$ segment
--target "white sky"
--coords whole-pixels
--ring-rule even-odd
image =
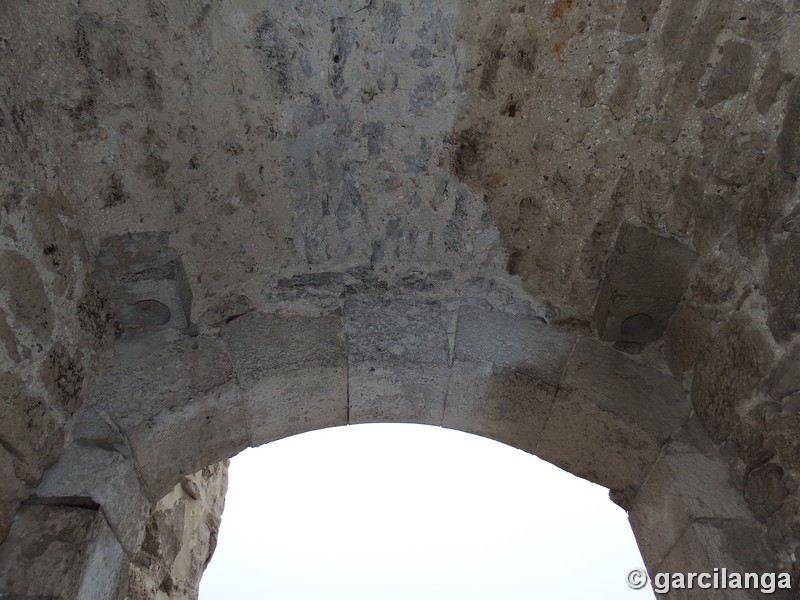
[[[199,600],[265,599],[274,600],[526,600],[536,599],[653,600],[652,590],[630,590],[624,580],[629,570],[643,565],[624,511],[609,501],[607,490],[571,475],[531,455],[485,438],[431,426],[386,424],[341,427],[306,433],[245,451],[231,460],[229,489],[216,552],[201,583]]]

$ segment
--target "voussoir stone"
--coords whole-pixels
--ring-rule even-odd
[[[318,317],[288,316],[251,312],[235,319],[222,327],[220,334],[231,356],[242,389],[254,446],[308,430],[347,424],[347,360],[342,319],[335,315]]]
[[[437,302],[414,302],[403,300],[364,299],[356,298],[345,303],[345,328],[349,361],[349,423],[390,421],[441,424],[448,381],[450,348],[449,335],[454,327],[455,311]]]
[[[95,394],[95,404],[110,416],[129,441],[150,498],[156,501],[186,475],[222,458],[231,456],[249,445],[251,440],[239,387],[234,370],[222,341],[211,337],[186,338],[174,330],[165,330],[116,342],[114,355],[97,383]]]
[[[681,385],[671,377],[627,358],[622,354],[595,341],[581,339],[577,343],[568,363],[540,442],[536,451],[537,455],[581,476],[623,493],[629,493],[637,489],[665,442],[689,417],[691,406]]]

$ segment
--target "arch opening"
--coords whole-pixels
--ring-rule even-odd
[[[313,431],[245,451],[231,460],[229,485],[216,552],[200,583],[200,600],[259,595],[286,598],[485,598],[576,597],[617,598],[628,590],[624,579],[628,571],[643,564],[623,510],[609,501],[606,489],[573,476],[529,454],[482,437],[448,429],[406,424],[368,424]]]

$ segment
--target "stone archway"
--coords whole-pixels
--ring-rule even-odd
[[[534,453],[578,475],[611,488],[613,499],[631,511],[631,523],[650,569],[709,564],[719,559],[734,567],[746,561],[725,543],[725,536],[750,524],[749,512],[727,479],[727,469],[694,418],[683,388],[677,381],[590,339],[548,326],[536,318],[507,313],[470,300],[454,298],[441,302],[361,295],[345,300],[340,313],[287,317],[277,313],[251,312],[223,324],[218,335],[185,336],[171,329],[117,341],[113,357],[97,383],[94,402],[77,414],[71,444],[34,493],[35,503],[19,520],[27,542],[4,547],[6,585],[25,594],[57,593],[65,578],[49,563],[30,562],[25,545],[46,543],[26,526],[44,527],[56,515],[64,512],[62,536],[84,528],[72,513],[91,514],[98,523],[85,541],[84,570],[73,570],[74,583],[85,597],[115,597],[130,557],[141,545],[149,506],[169,491],[182,477],[251,446],[321,427],[368,422],[411,422],[439,425],[486,436]],[[75,552],[50,546],[44,556],[65,553]],[[713,482],[713,502],[709,502],[708,483]]]
[[[797,11],[792,0],[762,2],[671,0],[505,2],[461,0],[279,1],[74,3],[44,1],[0,4],[0,167],[0,555],[7,571],[0,581],[58,582],[116,592],[120,566],[138,549],[143,511],[183,475],[248,445],[330,424],[392,420],[418,421],[473,431],[523,448],[612,489],[615,500],[627,508],[650,569],[711,570],[717,566],[798,573],[798,329],[800,238],[797,191],[800,96]],[[54,550],[35,562],[18,553],[37,531],[56,533]]]

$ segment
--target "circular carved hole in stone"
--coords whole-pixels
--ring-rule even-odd
[[[643,333],[647,331],[653,326],[654,322],[652,317],[644,313],[638,313],[626,318],[622,323],[620,329],[624,335],[633,335]]]
[[[162,326],[168,323],[171,317],[171,310],[164,304],[155,300],[143,300],[134,305],[137,312],[138,318],[141,326],[148,327]]]

